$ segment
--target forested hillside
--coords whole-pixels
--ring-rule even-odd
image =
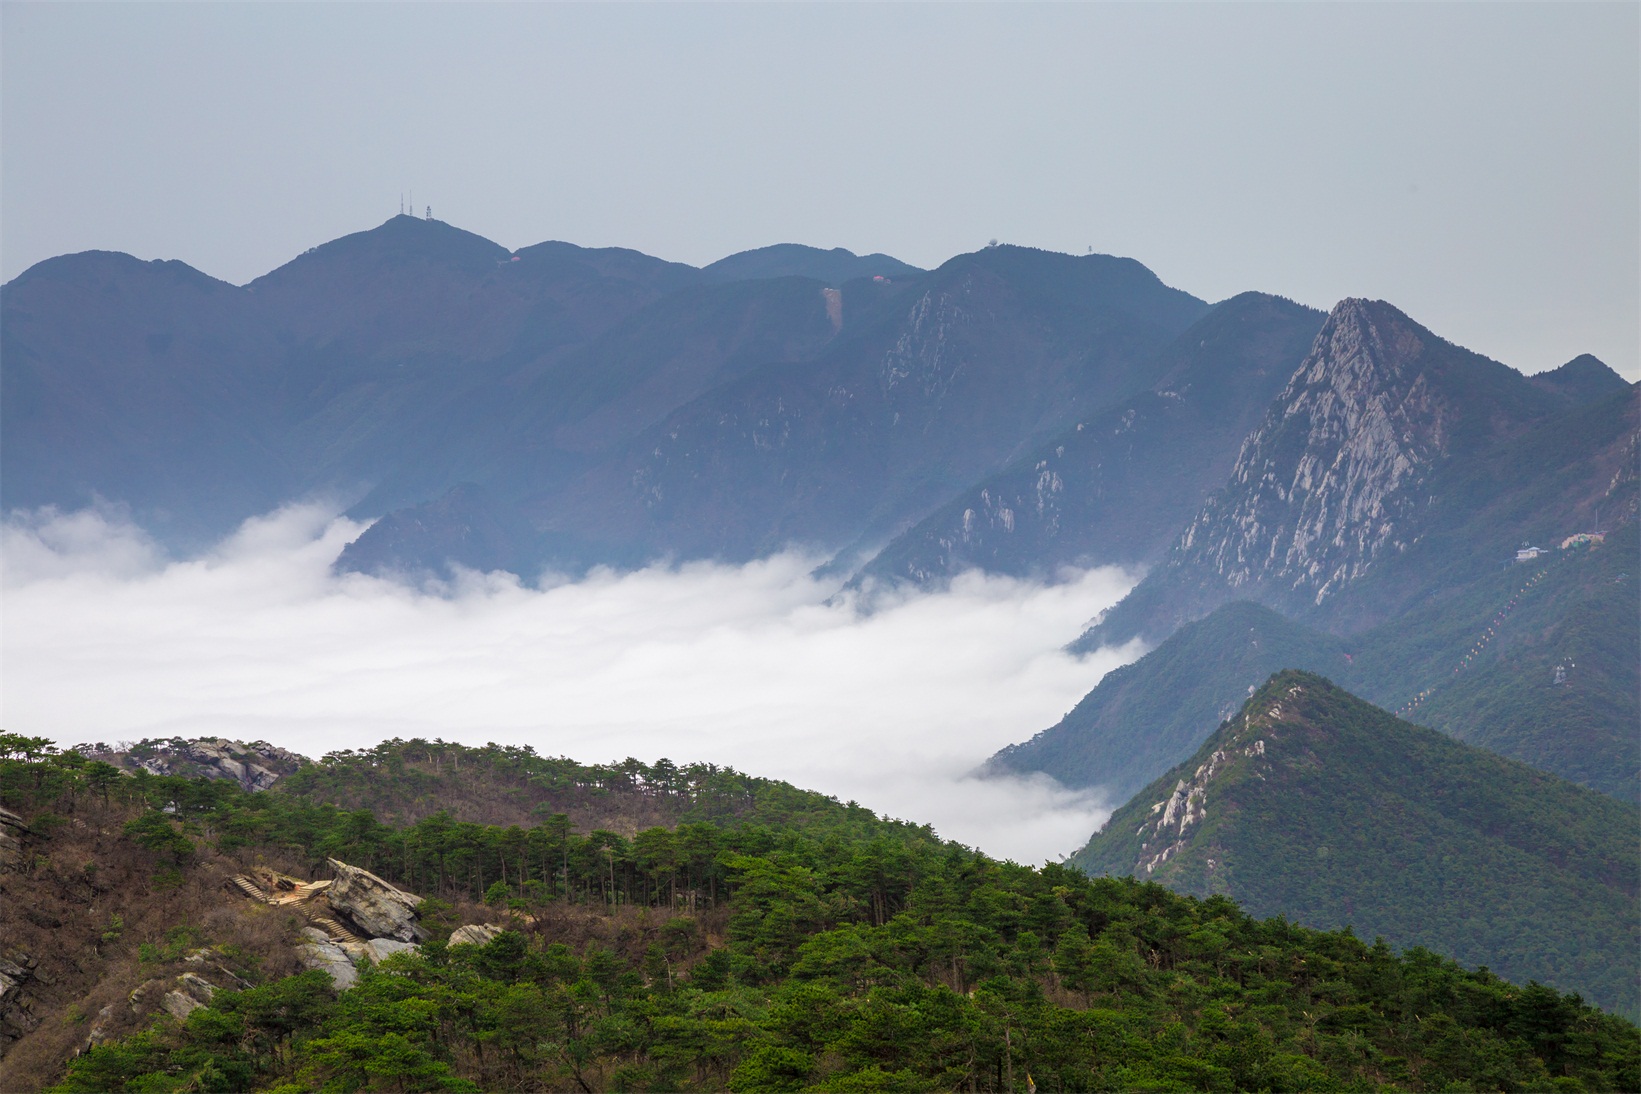
[[[6,737],[0,799],[23,825],[0,907],[0,935],[26,941],[33,970],[62,967],[67,936],[86,922],[102,929],[78,977],[24,978],[29,1028],[0,1061],[0,1087],[76,1091],[632,1089],[1007,1090],[1342,1088],[1629,1089],[1641,1082],[1641,1041],[1634,1026],[1546,988],[1514,985],[1436,956],[1248,916],[1228,900],[1180,897],[1157,885],[998,862],[928,832],[785,786],[728,772],[659,764],[597,769],[513,753],[406,742],[322,762],[283,789],[250,794],[231,781],[131,775],[25,738]],[[279,911],[211,887],[259,860],[314,877],[329,856],[364,866],[418,894],[427,942],[364,968],[355,986],[336,994],[323,971],[293,973]],[[433,766],[435,783],[455,761],[471,783],[494,765],[562,783],[545,791],[628,801],[671,799],[674,819],[626,838],[610,830],[581,833],[563,812],[507,828],[462,822],[436,811],[405,827],[319,800],[331,793],[382,794],[401,771]],[[220,982],[180,1020],[155,1007],[153,994],[195,968]],[[14,930],[28,910],[78,885],[94,894],[53,932]],[[96,876],[117,866],[130,888],[171,900],[140,899],[141,925],[105,923],[116,903]],[[451,926],[479,920],[507,928],[483,945],[446,943]]]
[[[1119,801],[1193,753],[1269,674],[1287,667],[1315,671],[1406,719],[1627,801],[1641,796],[1641,742],[1634,730],[1641,722],[1641,614],[1636,585],[1641,527],[1631,520],[1594,543],[1575,543],[1519,565],[1507,558],[1471,582],[1415,607],[1401,618],[1352,637],[1338,637],[1248,602],[1232,603],[1183,628],[1135,663],[1111,672],[1058,724],[994,756],[992,770],[1048,773],[1071,787],[1101,787]]]
[[[1635,853],[1638,816],[1635,807],[1400,720],[1313,674],[1286,670],[1273,677],[1188,760],[1139,793],[1070,862],[1093,873],[1141,876],[1193,895],[1225,894],[1258,914],[1280,914],[1316,927],[1353,927],[1401,947],[1424,945],[1519,980],[1538,979],[1634,1016],[1641,1011],[1634,973],[1641,964],[1641,927],[1635,915],[1641,876]]]

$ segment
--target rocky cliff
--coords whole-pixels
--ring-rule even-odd
[[[88,758],[109,763],[129,773],[142,770],[154,775],[232,780],[248,791],[265,791],[282,777],[290,774],[309,761],[301,755],[261,741],[247,743],[222,739],[173,739],[108,745],[101,743],[76,745],[73,750]]]
[[[857,577],[857,583],[936,584],[968,568],[1020,575],[1052,572],[1065,565],[1153,563],[1167,551],[1171,539],[1229,473],[1239,445],[1304,356],[1324,318],[1323,313],[1264,293],[1246,293],[1220,304],[1176,338],[1152,366],[1160,379],[1148,390],[1104,412],[1083,419],[1026,458],[958,496],[887,546]]]
[[[1427,488],[1433,473],[1456,460],[1477,455],[1574,406],[1574,397],[1443,340],[1385,302],[1350,299],[1336,305],[1304,360],[1242,445],[1227,483],[1207,501],[1179,536],[1166,561],[1105,621],[1097,640],[1119,642],[1140,633],[1154,639],[1232,599],[1251,599],[1300,617],[1311,617],[1339,593],[1419,542],[1437,510],[1463,503],[1462,497],[1436,497]]]

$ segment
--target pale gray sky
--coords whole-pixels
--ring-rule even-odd
[[[1444,336],[1531,372],[1592,351],[1635,380],[1641,369],[1641,7],[1635,4],[907,6],[43,4],[4,2],[0,20],[0,277],[57,253],[94,248],[181,259],[215,276],[242,283],[315,244],[384,221],[407,189],[438,217],[514,248],[554,237],[586,245],[622,245],[693,264],[781,240],[885,252],[927,266],[996,239],[1057,249],[1133,255],[1172,284],[1209,299],[1260,288],[1324,307],[1347,295],[1387,298]]]

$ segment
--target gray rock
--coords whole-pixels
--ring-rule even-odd
[[[418,948],[415,944],[384,938],[374,938],[364,944],[364,952],[374,963],[379,963],[396,953],[415,952]]]
[[[467,944],[482,945],[489,942],[502,932],[503,928],[498,926],[485,924],[486,925],[465,925],[458,928],[450,935],[449,945],[458,945]]]
[[[20,990],[21,986],[31,978],[33,971],[22,962],[0,958],[0,1007],[7,1005],[8,999]]]
[[[209,1004],[214,996],[217,987],[192,972],[185,972],[178,977],[178,982],[182,990],[202,1004]]]
[[[314,928],[305,928],[302,932],[309,940],[296,946],[297,957],[307,968],[325,971],[329,975],[336,990],[343,991],[353,986],[358,980],[358,973],[349,955],[323,932]]]
[[[414,910],[422,898],[397,888],[370,872],[330,858],[329,863],[337,876],[325,894],[330,907],[344,916],[364,934],[373,938],[389,938],[404,942],[418,942],[428,937],[428,932],[418,923]]]
[[[162,997],[161,1004],[164,1010],[180,1021],[185,1020],[190,1013],[204,1005],[190,994],[181,990],[173,990],[168,992]]]
[[[153,987],[155,982],[147,982],[134,989],[128,996],[128,1003],[133,1014],[140,1014],[142,1010],[144,1001]]]
[[[100,1009],[89,1030],[86,1043],[86,1048],[95,1047],[104,1043],[110,1039],[112,1035],[111,1028],[114,1006],[111,1002]]]
[[[31,832],[20,816],[8,810],[0,809],[0,872],[14,868],[21,862],[22,856],[21,836]]]

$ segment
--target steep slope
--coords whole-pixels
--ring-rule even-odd
[[[1240,706],[1258,685],[1283,668],[1303,668],[1338,676],[1347,667],[1345,642],[1290,621],[1269,609],[1248,602],[1235,602],[1181,628],[1138,661],[1111,671],[1057,724],[992,756],[984,769],[989,773],[1045,773],[1073,788],[1097,788],[1113,803],[1122,801],[1197,750],[1208,735]]]
[[[1303,357],[1322,322],[1324,314],[1277,297],[1248,292],[1220,304],[1175,339],[1156,361],[1161,378],[1148,390],[1069,429],[1023,460],[958,496],[889,544],[858,574],[855,582],[936,583],[972,567],[1009,574],[1049,573],[1066,564],[1153,562],[1208,495],[1229,473],[1238,445]]]
[[[84,506],[97,497],[128,504],[156,533],[191,543],[245,514],[278,504],[294,487],[276,431],[265,409],[276,400],[283,370],[278,338],[252,295],[176,262],[144,262],[116,252],[88,252],[42,261],[0,289],[0,503],[7,507]]]
[[[698,271],[621,249],[591,250],[551,241],[511,254],[492,242],[438,222],[401,217],[318,248],[250,284],[288,342],[280,416],[286,442],[309,487],[339,487],[361,501],[358,513],[372,517],[398,505],[426,500],[461,482],[480,478],[508,437],[508,422],[533,411],[563,420],[554,392],[531,382],[559,367],[564,357],[647,306],[695,282]]]
[[[649,302],[581,341],[537,352],[522,342],[496,363],[484,367],[465,396],[432,401],[432,415],[415,431],[400,431],[407,441],[354,512],[360,518],[424,505],[442,491],[464,481],[480,484],[498,507],[491,519],[531,527],[518,510],[521,501],[554,494],[682,404],[763,366],[810,359],[836,337],[822,284],[795,278],[680,287]],[[395,542],[399,569],[440,569],[445,534],[429,524],[425,543],[402,537]],[[553,554],[533,531],[521,539],[520,561],[540,560]],[[597,538],[596,518],[589,512],[578,516],[573,531],[582,540]],[[593,552],[585,561],[625,561],[625,556]]]
[[[1572,543],[1528,563],[1507,562],[1461,589],[1413,608],[1387,624],[1342,639],[1247,602],[1233,602],[1180,629],[1138,661],[1108,674],[1060,723],[992,757],[988,769],[1014,773],[1043,772],[1073,787],[1098,787],[1119,801],[1195,751],[1257,682],[1280,668],[1301,668],[1325,674],[1367,699],[1433,729],[1629,802],[1641,796],[1641,628],[1641,596],[1637,592],[1638,525],[1632,520],[1594,543]]]
[[[1633,519],[1594,543],[1575,542],[1528,563],[1512,563],[1455,593],[1425,604],[1352,640],[1352,665],[1336,677],[1362,695],[1417,722],[1629,802],[1641,797],[1641,618],[1641,594],[1635,585],[1641,538]]]
[[[1121,642],[1140,634],[1157,641],[1177,626],[1233,599],[1252,599],[1304,620],[1326,617],[1334,631],[1358,629],[1386,618],[1383,592],[1348,615],[1339,594],[1418,545],[1430,528],[1475,507],[1479,499],[1463,491],[1434,492],[1431,482],[1448,464],[1505,447],[1536,424],[1568,411],[1574,401],[1499,364],[1442,340],[1384,302],[1345,300],[1335,307],[1305,361],[1244,443],[1228,483],[1205,504],[1180,535],[1168,557],[1084,643]],[[1399,600],[1409,604],[1443,587],[1439,575],[1404,568]],[[1492,565],[1493,544],[1484,544],[1466,558],[1471,578]],[[1599,494],[1608,484],[1587,476],[1579,491]],[[1563,483],[1563,496],[1576,503],[1592,500],[1578,496]],[[1518,484],[1504,479],[1496,486],[1509,494]]]
[[[856,281],[842,295],[843,332],[816,361],[763,369],[716,389],[674,413],[563,495],[537,500],[531,514],[548,534],[602,526],[617,541],[697,555],[748,557],[794,541],[836,547],[865,536],[886,536],[1087,413],[1130,396],[1156,379],[1146,373],[1155,351],[1206,310],[1206,304],[1165,286],[1137,262],[1103,256],[1074,257],[1001,246],[954,259],[922,280],[883,285]]]
[[[333,567],[337,573],[365,573],[417,582],[453,580],[459,568],[483,573],[502,570],[533,576],[532,569],[538,553],[533,532],[513,511],[484,488],[470,482],[458,485],[428,503],[394,510],[373,523],[361,536],[347,545]]]
[[[1531,978],[1632,1014],[1641,1009],[1633,974],[1641,953],[1634,907],[1641,890],[1641,866],[1634,855],[1635,808],[1403,722],[1310,673],[1277,673],[1186,762],[1138,794],[1070,861],[1091,873],[1133,874],[1197,895],[1223,893],[1261,915],[1282,915],[1318,928],[1349,925],[1365,937],[1381,936],[1396,947],[1431,947],[1520,980]]]
[[[1622,391],[1629,385],[1620,375],[1593,355],[1582,354],[1556,369],[1534,375],[1529,378],[1535,385],[1558,394],[1577,404],[1587,403]]]

